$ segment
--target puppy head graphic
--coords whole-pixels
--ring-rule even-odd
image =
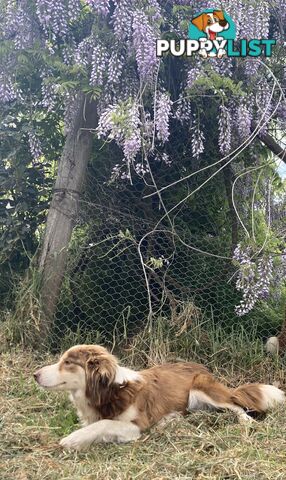
[[[215,10],[211,13],[203,13],[192,20],[192,24],[200,30],[206,34],[208,39],[213,41],[223,31],[229,29],[229,24],[225,18],[222,10]]]

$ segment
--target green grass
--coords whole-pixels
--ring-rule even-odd
[[[52,356],[19,351],[2,354],[0,377],[0,414],[1,418],[0,457],[0,480],[7,480],[130,480],[153,480],[196,479],[201,480],[260,479],[286,479],[286,427],[284,406],[268,415],[266,419],[249,426],[239,425],[232,413],[194,413],[185,418],[174,419],[168,426],[158,426],[145,433],[137,442],[124,445],[94,445],[87,453],[66,453],[58,445],[60,438],[78,428],[76,415],[66,395],[41,390],[33,380],[32,373],[40,366],[54,360]],[[145,332],[133,339],[132,345],[127,345],[122,353],[126,364],[144,365],[176,358],[188,358],[205,362],[220,379],[231,385],[252,381],[276,382],[285,387],[284,361],[265,356],[261,343],[251,338],[243,331],[230,332],[228,336],[218,329],[206,332],[194,327],[193,331],[178,336],[159,322],[152,333]]]

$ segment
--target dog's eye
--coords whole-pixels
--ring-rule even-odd
[[[209,26],[211,23],[211,19],[208,19],[208,22],[207,22]]]
[[[72,362],[69,360],[65,360],[64,363],[66,365],[71,365]]]

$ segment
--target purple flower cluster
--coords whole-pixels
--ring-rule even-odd
[[[143,11],[135,10],[133,17],[132,28],[133,32],[132,36],[138,70],[142,81],[146,81],[147,82],[153,79],[156,69],[157,69],[159,60],[156,56],[156,39],[157,37],[155,31],[151,26],[147,16]]]
[[[268,298],[270,291],[270,287],[273,276],[273,260],[271,255],[264,256],[258,260],[257,264],[250,258],[250,247],[243,248],[239,244],[235,250],[232,258],[239,267],[239,270],[236,285],[237,290],[241,291],[243,295],[239,305],[235,306],[235,311],[238,316],[244,315],[250,312],[256,304],[258,300]]]
[[[171,115],[172,102],[169,95],[165,93],[158,92],[156,101],[155,110],[156,110],[155,117],[155,124],[157,135],[158,140],[164,143],[168,141],[170,133],[169,128],[170,115]]]
[[[98,138],[105,138],[108,140],[115,140],[119,146],[123,147],[124,156],[128,164],[129,163],[134,160],[141,147],[141,124],[139,112],[139,105],[134,101],[130,100],[124,104],[111,105],[102,113],[99,119],[99,123],[97,129]]]
[[[65,37],[68,32],[68,20],[67,7],[65,3],[61,0],[55,2],[52,0],[36,0],[36,9],[39,20],[42,27],[48,39],[51,35],[54,41],[56,36]]]
[[[194,158],[198,159],[200,155],[204,152],[204,143],[205,137],[201,129],[200,130],[200,125],[196,116],[194,116],[194,125],[192,128],[192,138],[191,142],[192,146],[192,154]]]
[[[115,165],[112,169],[110,180],[111,183],[117,180],[117,179],[126,180],[130,180],[130,173],[128,169],[126,167],[126,162],[123,162],[121,166],[118,164]]]
[[[220,104],[220,111],[218,123],[219,133],[219,141],[218,139],[219,148],[220,152],[224,155],[225,155],[230,152],[231,148],[231,116],[228,107],[222,104],[221,106]]]
[[[18,97],[18,91],[17,89],[14,85],[10,77],[0,73],[0,103],[7,103],[17,99]]]
[[[95,42],[93,36],[89,36],[85,38],[77,45],[77,47],[74,52],[74,62],[79,65],[83,67],[87,68],[91,61]]]
[[[174,118],[175,118],[182,124],[185,122],[189,121],[191,118],[191,104],[190,100],[181,93],[176,103],[176,109],[174,113]]]
[[[141,123],[139,113],[139,107],[137,103],[133,101],[133,104],[129,106],[128,110],[126,130],[125,136],[123,144],[123,149],[124,155],[128,162],[130,162],[134,160],[141,147],[141,133],[140,129]]]
[[[92,69],[90,79],[90,84],[93,86],[102,86],[104,81],[105,74],[107,70],[108,66],[109,58],[106,48],[101,43],[97,43],[93,50],[91,63]]]
[[[149,168],[147,164],[145,164],[142,162],[137,162],[134,167],[136,174],[142,177],[147,173],[149,172]]]
[[[28,141],[31,154],[34,160],[37,160],[43,155],[41,145],[39,140],[33,131],[29,131],[31,132],[28,132]]]
[[[164,163],[167,167],[170,167],[172,164],[172,160],[166,152],[161,153],[163,154],[156,154],[154,158],[154,159],[156,162],[160,162]]]
[[[107,16],[109,12],[110,8],[110,0],[86,0],[86,3],[98,13],[104,16]]]
[[[119,84],[122,75],[124,64],[124,56],[117,51],[114,51],[109,58],[107,70],[108,70],[108,84],[112,85],[114,86]]]
[[[238,107],[237,112],[237,127],[239,135],[242,140],[248,137],[251,133],[251,129],[252,115],[250,110],[246,105],[242,104],[241,103]]]
[[[28,6],[26,1],[16,2],[12,0],[8,0],[3,20],[3,24],[0,30],[2,30],[3,38],[12,39],[16,50],[32,47],[35,36],[37,32],[32,24],[32,19],[28,12]]]
[[[214,71],[218,73],[219,75],[231,77],[233,72],[233,62],[231,58],[224,58],[220,59],[213,57],[215,58],[210,58],[210,63]]]
[[[72,130],[74,123],[75,118],[77,114],[79,107],[76,96],[76,92],[68,91],[65,95],[65,99],[64,118],[64,134],[66,135]]]
[[[199,68],[195,67],[188,71],[187,78],[187,88],[192,88],[192,87],[196,80],[197,80],[201,77],[204,76],[204,72]]]
[[[81,13],[81,4],[80,0],[68,0],[68,7],[67,12],[69,23],[73,23],[76,22],[79,17]]]
[[[58,97],[58,85],[50,80],[50,72],[44,70],[41,74],[42,81],[41,88],[42,98],[41,105],[47,109],[47,111],[52,111],[54,108],[56,104]]]
[[[132,0],[114,0],[115,6],[114,12],[112,16],[114,33],[116,37],[120,40],[124,40],[130,37],[131,28],[132,24]]]
[[[269,85],[266,80],[262,80],[257,86],[255,102],[256,102],[257,112],[257,120],[256,118],[257,123],[261,122],[261,125],[265,124],[261,131],[267,132],[268,124],[272,110],[272,104],[269,105],[270,91]]]

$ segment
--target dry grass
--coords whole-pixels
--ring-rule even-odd
[[[0,392],[1,436],[0,442],[0,478],[4,480],[95,480],[121,480],[136,479],[140,480],[195,479],[200,480],[253,479],[286,479],[286,432],[285,413],[283,408],[274,412],[261,422],[257,422],[251,427],[239,426],[232,414],[193,413],[184,419],[176,419],[167,426],[154,428],[133,444],[119,445],[94,445],[88,453],[66,453],[58,447],[58,439],[76,429],[76,417],[65,395],[45,392],[37,387],[32,377],[32,372],[38,367],[46,362],[47,358],[36,359],[33,354],[15,352],[1,355]],[[268,358],[264,363],[250,371],[247,379],[262,379],[267,371],[267,381],[284,380],[284,371]],[[240,369],[236,371],[230,366],[232,381],[234,376],[241,381],[244,375]],[[227,378],[227,369],[223,368],[223,377]]]

